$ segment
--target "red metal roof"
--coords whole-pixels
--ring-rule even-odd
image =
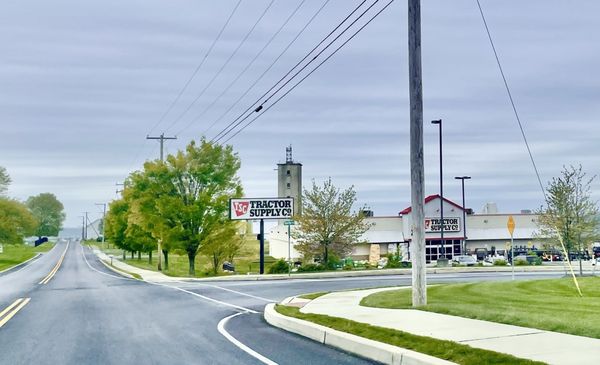
[[[433,194],[435,195],[430,195],[425,198],[424,203],[426,204],[436,199],[440,198],[440,194]],[[463,210],[463,207],[452,201],[445,198],[443,198],[445,202],[454,206],[462,210]],[[410,213],[412,209],[410,208],[412,207],[408,207],[398,213],[401,215],[404,215]]]

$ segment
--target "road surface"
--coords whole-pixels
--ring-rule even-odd
[[[262,311],[266,303],[279,301],[288,296],[311,292],[410,284],[410,276],[391,276],[356,278],[315,279],[239,282],[175,282],[158,285],[124,278],[105,268],[87,247],[83,247],[78,241],[60,241],[52,250],[24,267],[4,273],[0,280],[0,364],[269,364],[367,364],[371,362],[269,326],[262,318]],[[461,274],[429,275],[429,283],[482,280],[510,280],[510,273]],[[519,273],[518,278],[559,277],[562,273]]]

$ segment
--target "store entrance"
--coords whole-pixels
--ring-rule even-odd
[[[437,261],[442,254],[441,240],[426,240],[426,246],[425,250],[426,256],[426,262],[429,263],[433,261]],[[444,255],[448,260],[452,260],[454,256],[460,255],[461,245],[461,241],[458,239],[444,239],[444,249],[445,253]]]

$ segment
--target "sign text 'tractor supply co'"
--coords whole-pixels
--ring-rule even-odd
[[[237,198],[235,199],[230,199],[230,219],[235,220],[262,219],[288,219],[292,217],[294,209],[294,198]]]

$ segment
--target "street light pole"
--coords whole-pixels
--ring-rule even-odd
[[[444,263],[446,257],[444,241],[444,221],[443,202],[444,198],[443,191],[443,165],[442,132],[442,119],[430,121],[433,124],[437,124],[439,127],[439,168],[440,190],[440,251],[438,254],[438,262],[441,254]]]
[[[463,219],[463,243],[461,247],[461,255],[464,255],[466,251],[467,228],[466,221],[465,195],[465,188],[464,181],[472,178],[469,176],[458,176],[454,179],[461,180],[462,190],[462,197]]]

